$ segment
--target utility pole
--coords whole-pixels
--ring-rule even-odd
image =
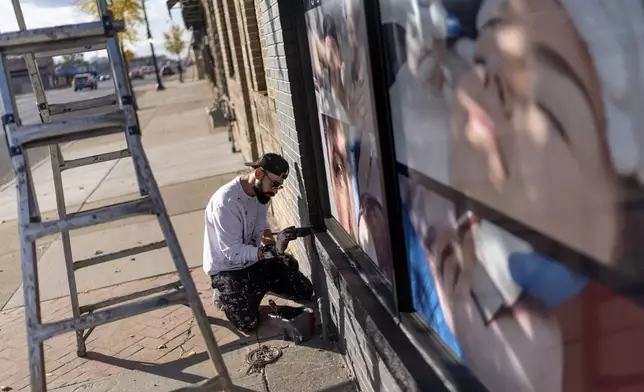
[[[153,38],[151,32],[147,14],[145,0],[143,0],[142,5],[144,14],[144,18],[146,25],[147,33],[147,37],[150,44],[151,51],[155,73],[157,81],[156,87],[157,91],[165,90],[159,71],[153,43]]]

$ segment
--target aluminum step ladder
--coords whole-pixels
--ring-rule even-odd
[[[209,391],[221,390],[232,391],[232,383],[189,270],[142,145],[138,117],[133,105],[132,89],[125,71],[125,62],[117,35],[125,26],[123,20],[114,20],[105,0],[97,0],[101,21],[82,24],[27,30],[19,0],[12,0],[20,31],[0,34],[0,97],[4,134],[15,171],[18,202],[18,221],[21,244],[22,273],[32,391],[46,391],[43,341],[63,333],[75,331],[77,338],[77,355],[86,355],[85,340],[97,326],[175,304],[190,305],[217,375],[206,383]],[[79,306],[75,276],[75,270],[153,250],[168,247],[180,279],[176,282],[92,304]],[[116,94],[85,101],[66,104],[48,105],[36,59],[36,54],[55,56],[107,48],[111,64]],[[126,157],[133,158],[140,194],[139,199],[90,210],[67,214],[62,183],[61,171]],[[73,261],[69,231],[144,214],[155,214],[164,236],[164,240],[79,261]],[[49,323],[41,321],[35,240],[53,233],[61,233],[73,314],[73,318]],[[57,200],[58,221],[42,221],[27,155],[28,148],[49,145]],[[6,58],[11,55],[22,55],[26,62],[43,124],[22,125],[11,86]],[[123,132],[127,143],[127,149],[72,160],[64,161],[59,145],[66,142],[96,137]],[[195,390],[207,390],[202,386],[195,386]]]

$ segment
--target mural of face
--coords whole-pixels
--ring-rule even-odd
[[[351,192],[351,172],[347,152],[347,139],[341,122],[330,117],[324,116],[323,121],[325,127],[326,139],[329,163],[331,182],[335,203],[337,210],[337,218],[339,222],[347,231],[352,238],[356,238],[355,221],[355,214],[353,204],[353,198]]]
[[[460,80],[455,88],[451,125],[450,184],[469,195],[525,223],[535,229],[607,264],[611,263],[621,222],[618,205],[621,198],[615,174],[611,166],[606,144],[605,122],[599,81],[587,49],[566,12],[557,0],[509,0],[481,30],[475,49],[474,66]]]
[[[443,75],[440,66],[444,58],[445,47],[446,23],[447,15],[440,0],[409,0],[409,11],[407,15],[405,30],[405,43],[407,51],[407,61],[413,74],[428,86],[440,92]]]

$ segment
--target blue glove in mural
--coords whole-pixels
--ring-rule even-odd
[[[512,253],[509,258],[509,267],[512,278],[517,284],[523,288],[525,294],[539,301],[549,309],[553,309],[563,302],[579,294],[586,286],[588,282],[588,278],[584,276],[574,273],[559,263],[551,259],[535,253]]]

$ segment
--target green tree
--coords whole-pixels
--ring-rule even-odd
[[[164,46],[167,52],[176,56],[180,58],[181,54],[186,46],[186,44],[183,38],[183,31],[177,24],[173,24],[171,28],[168,32],[163,32],[164,40]]]
[[[79,63],[84,61],[84,55],[81,53],[72,53],[74,54],[63,55],[62,58],[62,64]]]
[[[115,19],[123,19],[125,23],[125,31],[119,34],[120,41],[125,45],[126,43],[132,44],[136,42],[137,38],[135,30],[135,27],[143,23],[144,21],[142,0],[106,0],[112,12]],[[89,12],[89,13],[98,18],[99,16],[99,12],[96,0],[77,0],[77,5],[82,9]]]

